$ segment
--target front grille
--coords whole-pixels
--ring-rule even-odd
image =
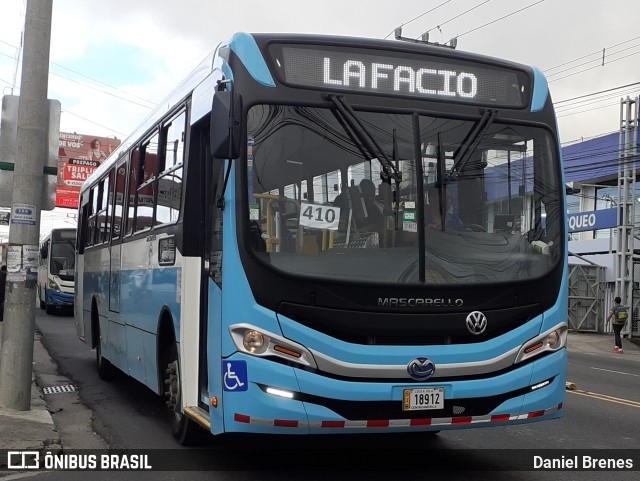
[[[541,314],[539,304],[483,311],[488,320],[485,332],[480,335],[471,334],[467,328],[466,317],[474,309],[470,308],[457,312],[440,312],[418,313],[367,311],[355,311],[286,303],[282,303],[278,309],[278,315],[282,315],[309,328],[346,342],[365,345],[439,345],[479,343],[503,335]]]
[[[416,346],[433,345],[441,345],[450,344],[450,338],[446,337],[430,337],[416,336],[411,338],[407,338],[402,336],[376,336],[375,338],[371,338],[367,344],[372,345],[405,345],[409,346],[412,345]]]

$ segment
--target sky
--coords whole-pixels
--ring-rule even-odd
[[[403,26],[402,36],[416,38],[429,30],[430,41],[445,42],[458,37],[457,49],[493,56],[537,67],[547,76],[550,91],[556,107],[561,140],[565,144],[620,130],[620,98],[640,96],[640,32],[635,28],[640,18],[636,0],[603,1],[599,0],[328,0],[313,3],[300,0],[179,0],[53,0],[52,30],[50,55],[49,98],[61,100],[62,107],[60,131],[124,139],[199,61],[235,32],[280,32],[330,34],[392,39],[394,28]],[[20,49],[27,0],[2,0],[0,23],[0,88],[3,95],[20,95]],[[42,226],[45,230],[50,217],[68,224],[67,211],[56,209],[48,218],[43,213]],[[0,228],[0,238],[7,233]]]

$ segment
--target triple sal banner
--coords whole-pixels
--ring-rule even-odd
[[[61,132],[59,138],[59,149],[58,172],[56,194],[56,207],[78,208],[80,187],[89,176],[111,153],[120,143],[119,139],[92,136],[88,135]]]

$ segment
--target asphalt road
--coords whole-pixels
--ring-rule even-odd
[[[568,378],[577,384],[579,390],[567,392],[564,419],[527,425],[442,432],[435,436],[415,435],[378,435],[299,437],[232,437],[211,441],[203,446],[214,455],[224,455],[228,447],[247,451],[246,470],[221,471],[215,472],[215,479],[306,479],[408,479],[399,471],[410,468],[418,473],[409,477],[423,479],[559,479],[637,479],[637,472],[511,472],[499,471],[511,455],[510,449],[552,450],[561,455],[569,450],[596,449],[637,449],[640,445],[640,363],[624,356],[586,354],[569,351]],[[45,346],[57,365],[59,374],[78,388],[79,401],[91,412],[90,428],[113,449],[172,449],[175,456],[193,456],[193,463],[197,465],[201,451],[180,447],[172,437],[164,401],[136,382],[124,375],[109,383],[99,379],[95,366],[95,353],[77,339],[73,317],[69,315],[47,315],[41,310],[35,318]],[[488,467],[487,471],[452,473],[429,473],[434,456],[445,456],[454,466],[457,460]],[[118,479],[211,479],[211,472],[190,472],[117,473]],[[333,451],[335,460],[309,457],[315,470],[307,471],[293,453],[302,446],[325,458]],[[64,444],[78,447],[77,430],[66,433],[63,426],[58,427]],[[113,479],[114,473],[92,472],[92,480]],[[56,424],[65,410],[63,397],[55,401],[62,406],[53,416]],[[86,479],[86,473],[67,472],[64,479]],[[274,450],[253,460],[250,456],[266,446]],[[59,473],[45,473],[38,476],[39,480],[59,479]],[[383,463],[379,458],[386,450],[390,453]],[[319,465],[324,469],[337,469],[331,472],[317,470]],[[366,469],[368,458],[372,469]]]

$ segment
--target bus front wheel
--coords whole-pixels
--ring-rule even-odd
[[[177,357],[175,346],[172,353],[172,360],[169,362],[165,371],[165,396],[167,399],[166,404],[171,412],[172,418],[171,422],[172,432],[177,441],[182,445],[188,446],[200,443],[203,430],[193,421],[186,416],[182,411],[181,402],[181,387],[179,363]]]

